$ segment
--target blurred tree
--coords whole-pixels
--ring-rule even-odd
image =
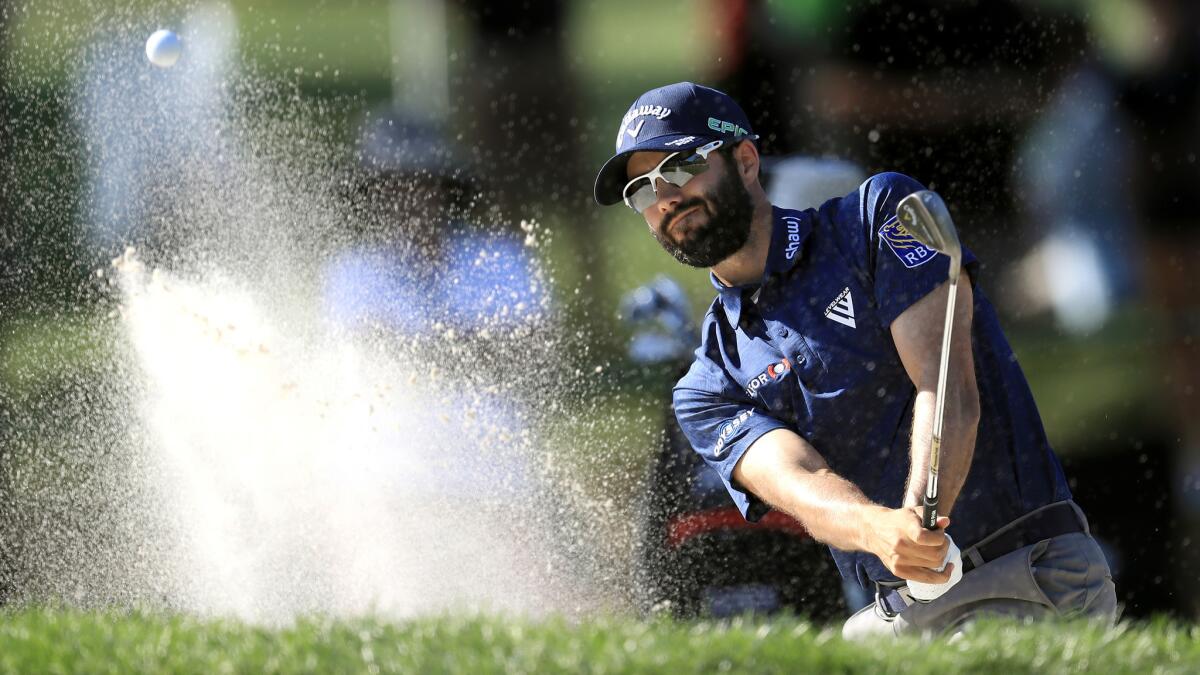
[[[821,58],[799,78],[796,103],[810,110],[813,133],[804,147],[815,154],[831,153],[858,161],[871,172],[894,169],[911,175],[942,194],[960,221],[966,239],[986,262],[1012,257],[1015,241],[1010,225],[1014,211],[1010,180],[1016,143],[1026,128],[1039,114],[1060,80],[1080,59],[1086,42],[1082,22],[1074,13],[1039,2],[1012,0],[898,0],[890,2],[852,0],[818,39]]]
[[[817,57],[815,38],[823,27],[833,21],[834,4],[823,0],[790,0],[783,2],[768,2],[764,0],[714,0],[705,6],[712,28],[718,40],[717,60],[712,74],[717,88],[728,93],[741,104],[761,137],[762,151],[767,155],[784,155],[796,152],[807,144],[812,135],[810,105],[797,97],[796,85]]]
[[[1145,237],[1147,254],[1144,265],[1149,303],[1162,313],[1165,329],[1163,392],[1179,427],[1172,482],[1180,526],[1166,531],[1177,541],[1180,557],[1172,564],[1180,594],[1193,617],[1200,614],[1200,465],[1200,285],[1195,272],[1200,263],[1200,218],[1192,201],[1200,184],[1200,6],[1189,0],[1131,0],[1115,3],[1101,19],[1099,29],[1102,52],[1117,87],[1117,106],[1124,126],[1114,131],[1130,136],[1133,146],[1130,190],[1138,223]]]
[[[499,4],[482,0],[456,0],[470,30],[469,70],[454,82],[464,104],[468,140],[476,145],[479,161],[497,185],[492,196],[512,214],[548,206],[557,210],[591,208],[585,199],[591,192],[579,188],[587,182],[580,159],[579,120],[575,107],[578,96],[566,49],[566,4],[557,0],[523,0],[519,3]]]

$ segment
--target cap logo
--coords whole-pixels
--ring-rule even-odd
[[[672,141],[665,143],[665,145],[670,146],[680,146],[685,145],[692,142],[696,140],[696,136],[688,136]]]
[[[709,117],[707,123],[709,128],[720,133],[724,133],[728,132],[737,135],[745,135],[749,133],[747,130],[733,123]]]
[[[622,123],[622,127],[626,126],[634,119],[638,117],[651,115],[660,120],[664,119],[671,114],[672,110],[659,105],[643,105],[629,110],[624,117]]]
[[[653,116],[660,120],[664,119],[671,114],[673,109],[659,105],[643,105],[629,109],[623,118],[617,140],[616,145],[618,149],[627,141],[626,137],[627,133],[634,140],[640,132],[644,119],[636,127],[630,128],[630,124],[638,117]]]

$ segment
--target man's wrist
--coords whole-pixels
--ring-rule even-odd
[[[858,534],[857,549],[869,553],[874,553],[874,538],[879,520],[891,510],[874,503],[867,503],[862,506],[858,514],[859,525],[856,529]]]

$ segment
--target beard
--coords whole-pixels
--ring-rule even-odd
[[[680,202],[674,210],[665,217],[660,228],[652,232],[663,248],[681,263],[698,268],[709,268],[721,262],[741,249],[749,239],[753,209],[753,205],[749,192],[740,180],[736,172],[729,169],[710,193]],[[670,227],[681,213],[695,206],[700,207],[691,217],[707,217],[702,223],[693,227],[682,241],[675,241],[670,234]]]

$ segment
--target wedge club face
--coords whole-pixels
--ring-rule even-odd
[[[951,258],[951,269],[953,276],[957,277],[957,272],[961,263],[961,245],[952,219],[942,199],[935,192],[928,190],[921,190],[902,198],[897,207],[897,215],[908,232],[923,245],[945,254]]]

